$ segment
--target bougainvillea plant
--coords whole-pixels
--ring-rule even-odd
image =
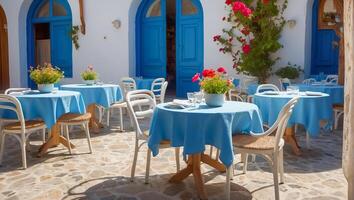
[[[225,4],[229,12],[227,16],[223,17],[223,20],[231,24],[230,28],[223,29],[223,34],[214,36],[213,40],[223,47],[218,50],[225,54],[231,54],[233,59],[234,67],[238,72],[257,77],[260,83],[264,83],[271,74],[273,65],[280,59],[272,54],[276,52],[283,47],[279,41],[282,30],[286,23],[283,13],[287,7],[288,0],[284,0],[284,2],[279,4],[276,0],[226,0]]]

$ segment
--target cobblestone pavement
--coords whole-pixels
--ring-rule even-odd
[[[51,149],[48,154],[40,158],[36,158],[36,152],[41,144],[40,137],[34,135],[31,139],[31,150],[28,154],[28,169],[20,170],[21,165],[20,146],[14,138],[7,137],[3,164],[0,168],[0,199],[8,200],[47,199],[53,200],[60,199],[97,199],[108,200],[112,199],[129,200],[142,199],[146,200],[167,199],[197,199],[192,176],[179,184],[171,184],[167,181],[176,171],[173,149],[162,150],[158,156],[152,159],[150,184],[144,184],[146,145],[139,155],[135,182],[130,182],[130,170],[133,156],[134,138],[134,133],[131,129],[124,132],[119,132],[118,121],[114,115],[111,128],[104,128],[100,134],[91,134],[94,154],[87,154],[88,148],[84,133],[79,129],[72,130],[72,142],[78,147],[73,150],[73,155],[68,155],[68,150],[61,146]],[[281,199],[290,200],[300,199],[327,200],[346,199],[347,184],[342,172],[341,165],[342,133],[338,131],[334,133],[323,134],[311,141],[311,149],[303,148],[303,155],[298,157],[293,155],[288,147],[285,148],[285,184],[280,186]],[[248,174],[241,174],[242,164],[237,165],[236,174],[232,182],[232,199],[244,200],[253,199],[274,199],[274,190],[271,170],[263,158],[258,156],[255,163],[250,162]],[[224,191],[225,175],[203,165],[202,167],[207,193],[210,199],[224,199]],[[298,135],[301,146],[305,146],[304,133]],[[129,120],[124,123],[129,127]],[[238,155],[236,160],[241,160]],[[149,123],[145,121],[145,126]]]

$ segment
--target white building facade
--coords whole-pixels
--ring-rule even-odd
[[[67,78],[62,82],[67,83],[81,82],[80,73],[85,70],[88,65],[93,65],[100,75],[100,79],[105,82],[117,82],[122,77],[136,75],[137,64],[136,61],[136,17],[141,0],[84,0],[84,14],[86,25],[86,35],[79,34],[79,40],[80,48],[76,49],[72,45],[72,66],[73,74],[72,78]],[[309,74],[311,66],[312,15],[314,0],[289,0],[288,8],[285,13],[285,18],[293,23],[286,26],[282,35],[281,42],[284,46],[278,53],[281,59],[274,67],[274,69],[284,66],[289,62],[302,66],[307,74]],[[9,49],[10,87],[23,87],[28,85],[28,49],[27,18],[29,10],[33,0],[0,0],[0,4],[6,13]],[[221,33],[223,28],[228,25],[221,19],[227,14],[224,2],[224,0],[200,0],[203,12],[203,38],[204,42],[203,53],[203,63],[204,67],[218,66],[224,66],[233,74],[236,72],[232,67],[233,66],[231,57],[218,52],[220,47],[213,40],[213,36]],[[79,0],[67,0],[72,13],[72,26],[81,24],[80,17]],[[121,23],[119,28],[111,23],[115,21]]]

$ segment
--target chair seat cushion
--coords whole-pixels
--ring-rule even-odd
[[[25,121],[25,129],[30,130],[28,129],[33,129],[43,127],[45,127],[45,123],[43,121],[39,120],[27,120],[29,121]],[[6,131],[20,131],[21,129],[21,123],[19,122],[14,122],[16,123],[12,123],[5,125],[3,129]]]
[[[276,140],[274,136],[255,137],[248,135],[236,135],[234,136],[233,137],[233,146],[240,148],[256,150],[269,150],[274,149]]]
[[[68,113],[63,115],[59,118],[58,123],[67,123],[84,122],[90,120],[91,116],[91,114],[89,113],[81,114],[69,113]]]

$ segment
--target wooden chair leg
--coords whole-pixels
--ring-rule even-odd
[[[89,148],[90,153],[92,153],[93,152],[92,147],[90,136],[89,127],[88,122],[83,125],[86,135]]]
[[[1,141],[1,142],[0,146],[1,144],[0,149],[0,166],[2,164],[4,151],[5,143],[5,141],[6,137],[5,139],[6,134],[1,134],[1,139],[0,137]]]
[[[72,151],[70,143],[69,130],[69,129],[68,125],[65,125],[64,132],[65,132],[65,136],[67,139],[69,145],[68,146],[69,153],[72,154]]]
[[[175,156],[176,162],[177,174],[180,170],[180,148],[178,147],[176,148],[175,149]]]
[[[150,165],[151,159],[151,151],[149,148],[147,151],[147,160],[146,167],[145,180],[145,184],[148,184],[149,182]]]

